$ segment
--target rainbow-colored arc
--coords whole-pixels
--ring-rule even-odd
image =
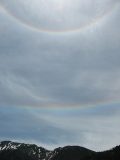
[[[94,102],[78,103],[61,103],[57,102],[59,103],[53,103],[55,102],[51,103],[50,102],[46,103],[45,102],[43,103],[35,104],[34,106],[32,105],[26,106],[26,105],[23,107],[27,107],[30,108],[28,107],[34,108],[32,107],[37,108],[49,108],[47,109],[51,108],[55,109],[53,108],[61,108],[68,109],[72,108],[70,109],[75,108],[73,109],[77,108],[75,109],[80,108],[89,108],[93,107],[91,108],[98,106],[102,106],[100,105],[104,106],[109,105],[120,104],[120,98],[119,96],[117,97],[109,97],[108,99],[98,100]]]
[[[98,23],[98,21],[102,19],[107,15],[112,12],[115,8],[116,7],[120,4],[120,1],[116,1],[118,2],[115,2],[113,6],[109,7],[103,14],[97,17],[93,20],[90,22],[79,28],[75,28],[71,30],[72,29],[61,30],[57,31],[59,30],[48,30],[40,28],[36,28],[34,25],[30,24],[25,21],[21,21],[18,17],[8,10],[3,6],[1,4],[1,7],[5,10],[8,15],[10,15],[19,22],[23,24],[24,26],[28,27],[32,30],[39,32],[58,33],[56,34],[62,33],[77,32],[87,28]],[[77,107],[90,106],[94,106],[102,104],[117,103],[117,99],[119,103],[119,97],[112,97],[111,99],[99,100],[95,102],[93,102],[86,104],[81,103],[80,105],[80,103],[76,104],[72,103],[70,104],[60,103],[62,104],[58,103],[43,103],[35,105],[37,107],[59,107],[57,108],[62,107]]]
[[[18,16],[14,14],[4,6],[0,3],[0,7],[4,9],[4,11],[9,15],[13,17],[11,18],[13,18],[26,27],[29,27],[31,30],[39,32],[43,32],[54,33],[65,33],[74,32],[78,32],[87,28],[96,24],[102,19],[105,17],[115,9],[120,3],[120,1],[116,1],[113,6],[108,7],[108,9],[103,12],[100,16],[96,16],[96,18],[92,20],[88,23],[84,24],[83,26],[74,28],[72,29],[67,29],[55,30],[49,29],[51,30],[42,28],[36,26],[30,22],[31,23],[24,21],[26,20],[22,20],[17,17]]]

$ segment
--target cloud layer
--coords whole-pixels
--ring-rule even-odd
[[[20,22],[39,30],[57,31],[72,30],[78,29],[84,27],[102,17],[110,12],[119,1],[120,0],[101,0],[100,2],[93,0],[89,0],[89,2],[86,0],[82,1],[76,0],[66,0],[67,1],[60,0],[62,1],[49,0],[43,1],[45,0],[35,0],[34,2],[31,0],[22,1],[18,0],[17,2],[14,0],[13,1],[1,0],[1,5],[14,17],[19,20],[20,20]]]
[[[67,144],[77,144],[99,150],[110,147],[117,144],[119,140],[119,114],[120,116],[119,106],[111,102],[119,102],[120,96],[120,65],[119,61],[120,57],[120,33],[120,24],[119,20],[120,14],[119,10],[120,6],[118,5],[114,10],[105,17],[96,23],[81,31],[81,32],[54,34],[42,32],[36,32],[18,22],[6,13],[4,9],[0,8],[0,127],[1,125],[0,136],[1,140],[6,138],[11,139],[27,141],[32,141],[52,147]],[[97,108],[89,109],[84,106],[97,105],[101,105]],[[53,106],[57,108],[59,107],[63,108],[60,110],[45,108]],[[111,103],[110,107],[108,106],[102,108],[103,103]],[[85,108],[78,111],[75,106],[84,107]],[[66,112],[66,107],[72,106],[73,110],[69,108]],[[25,106],[32,107],[32,109],[25,109]],[[37,107],[41,107],[37,111]],[[44,111],[42,107],[46,109]],[[110,137],[115,137],[114,139]]]
[[[46,109],[44,108],[40,109],[28,108],[6,107],[0,107],[0,124],[1,128],[0,133],[0,140],[6,139],[9,140],[13,140],[22,142],[35,143],[41,146],[49,148],[47,149],[52,149],[59,146],[72,145],[78,145],[90,148],[98,151],[111,148],[116,145],[119,145],[120,138],[119,136],[120,132],[119,125],[120,118],[119,117],[120,113],[119,104],[113,105],[104,106],[100,106],[95,108],[77,109]]]
[[[1,24],[0,63],[0,87],[3,92],[1,94],[1,103],[4,105],[35,105],[40,106],[43,104],[83,104],[92,104],[104,101],[108,101],[111,99],[119,99],[119,92],[120,88],[119,83],[120,79],[119,66],[120,68],[119,59],[119,52],[120,48],[119,43],[120,36],[119,35],[119,22],[116,20],[120,17],[117,9],[111,15],[107,17],[97,25],[92,27],[85,31],[78,34],[72,34],[60,36],[34,32],[17,24],[13,19],[5,14],[1,12],[1,21],[5,22]]]

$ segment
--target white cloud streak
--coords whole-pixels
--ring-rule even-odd
[[[69,144],[79,144],[93,149],[100,150],[106,149],[118,144],[119,138],[119,118],[120,112],[114,103],[111,109],[93,109],[92,114],[87,107],[88,112],[84,113],[81,110],[77,115],[73,109],[72,114],[69,108],[67,113],[65,110],[65,106],[60,104],[68,104],[68,106],[74,104],[81,104],[81,106],[108,102],[119,101],[120,95],[120,65],[119,61],[120,57],[120,47],[119,43],[120,39],[120,24],[119,19],[120,15],[119,6],[102,20],[87,29],[77,33],[61,34],[52,34],[35,32],[17,22],[15,19],[13,19],[1,9],[0,12],[0,124],[2,129],[0,132],[0,138],[22,139],[26,141],[30,139],[35,142],[38,141],[42,144],[55,146]],[[38,114],[34,110],[35,106],[43,107],[47,104],[48,108],[50,104],[56,104],[62,107],[63,111],[56,113],[54,108],[52,112],[46,108],[45,112],[42,112],[40,107]],[[23,108],[26,106],[32,106],[31,112]],[[17,107],[21,106],[21,112]],[[15,127],[11,130],[13,123]],[[13,110],[11,106],[15,106]],[[5,108],[1,106],[7,106]],[[27,132],[32,130],[32,132]]]

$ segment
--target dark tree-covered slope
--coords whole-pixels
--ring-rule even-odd
[[[0,160],[120,160],[120,146],[116,146],[116,147],[110,150],[102,152],[97,152],[87,149],[83,147],[77,146],[69,146],[56,148],[55,150],[51,151],[49,151],[41,147],[39,147],[36,145],[27,144],[11,142],[12,141],[4,141],[0,143]]]

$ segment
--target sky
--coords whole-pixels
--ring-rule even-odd
[[[64,1],[54,0],[33,0],[22,0],[14,1],[1,0],[0,3],[0,141],[5,140],[10,140],[28,143],[35,143],[46,148],[51,149],[61,146],[70,145],[78,145],[99,151],[108,149],[120,144],[120,74],[120,24],[119,20],[120,14],[120,2],[117,0],[101,0],[100,2],[93,0],[85,1],[77,0],[68,0]]]

